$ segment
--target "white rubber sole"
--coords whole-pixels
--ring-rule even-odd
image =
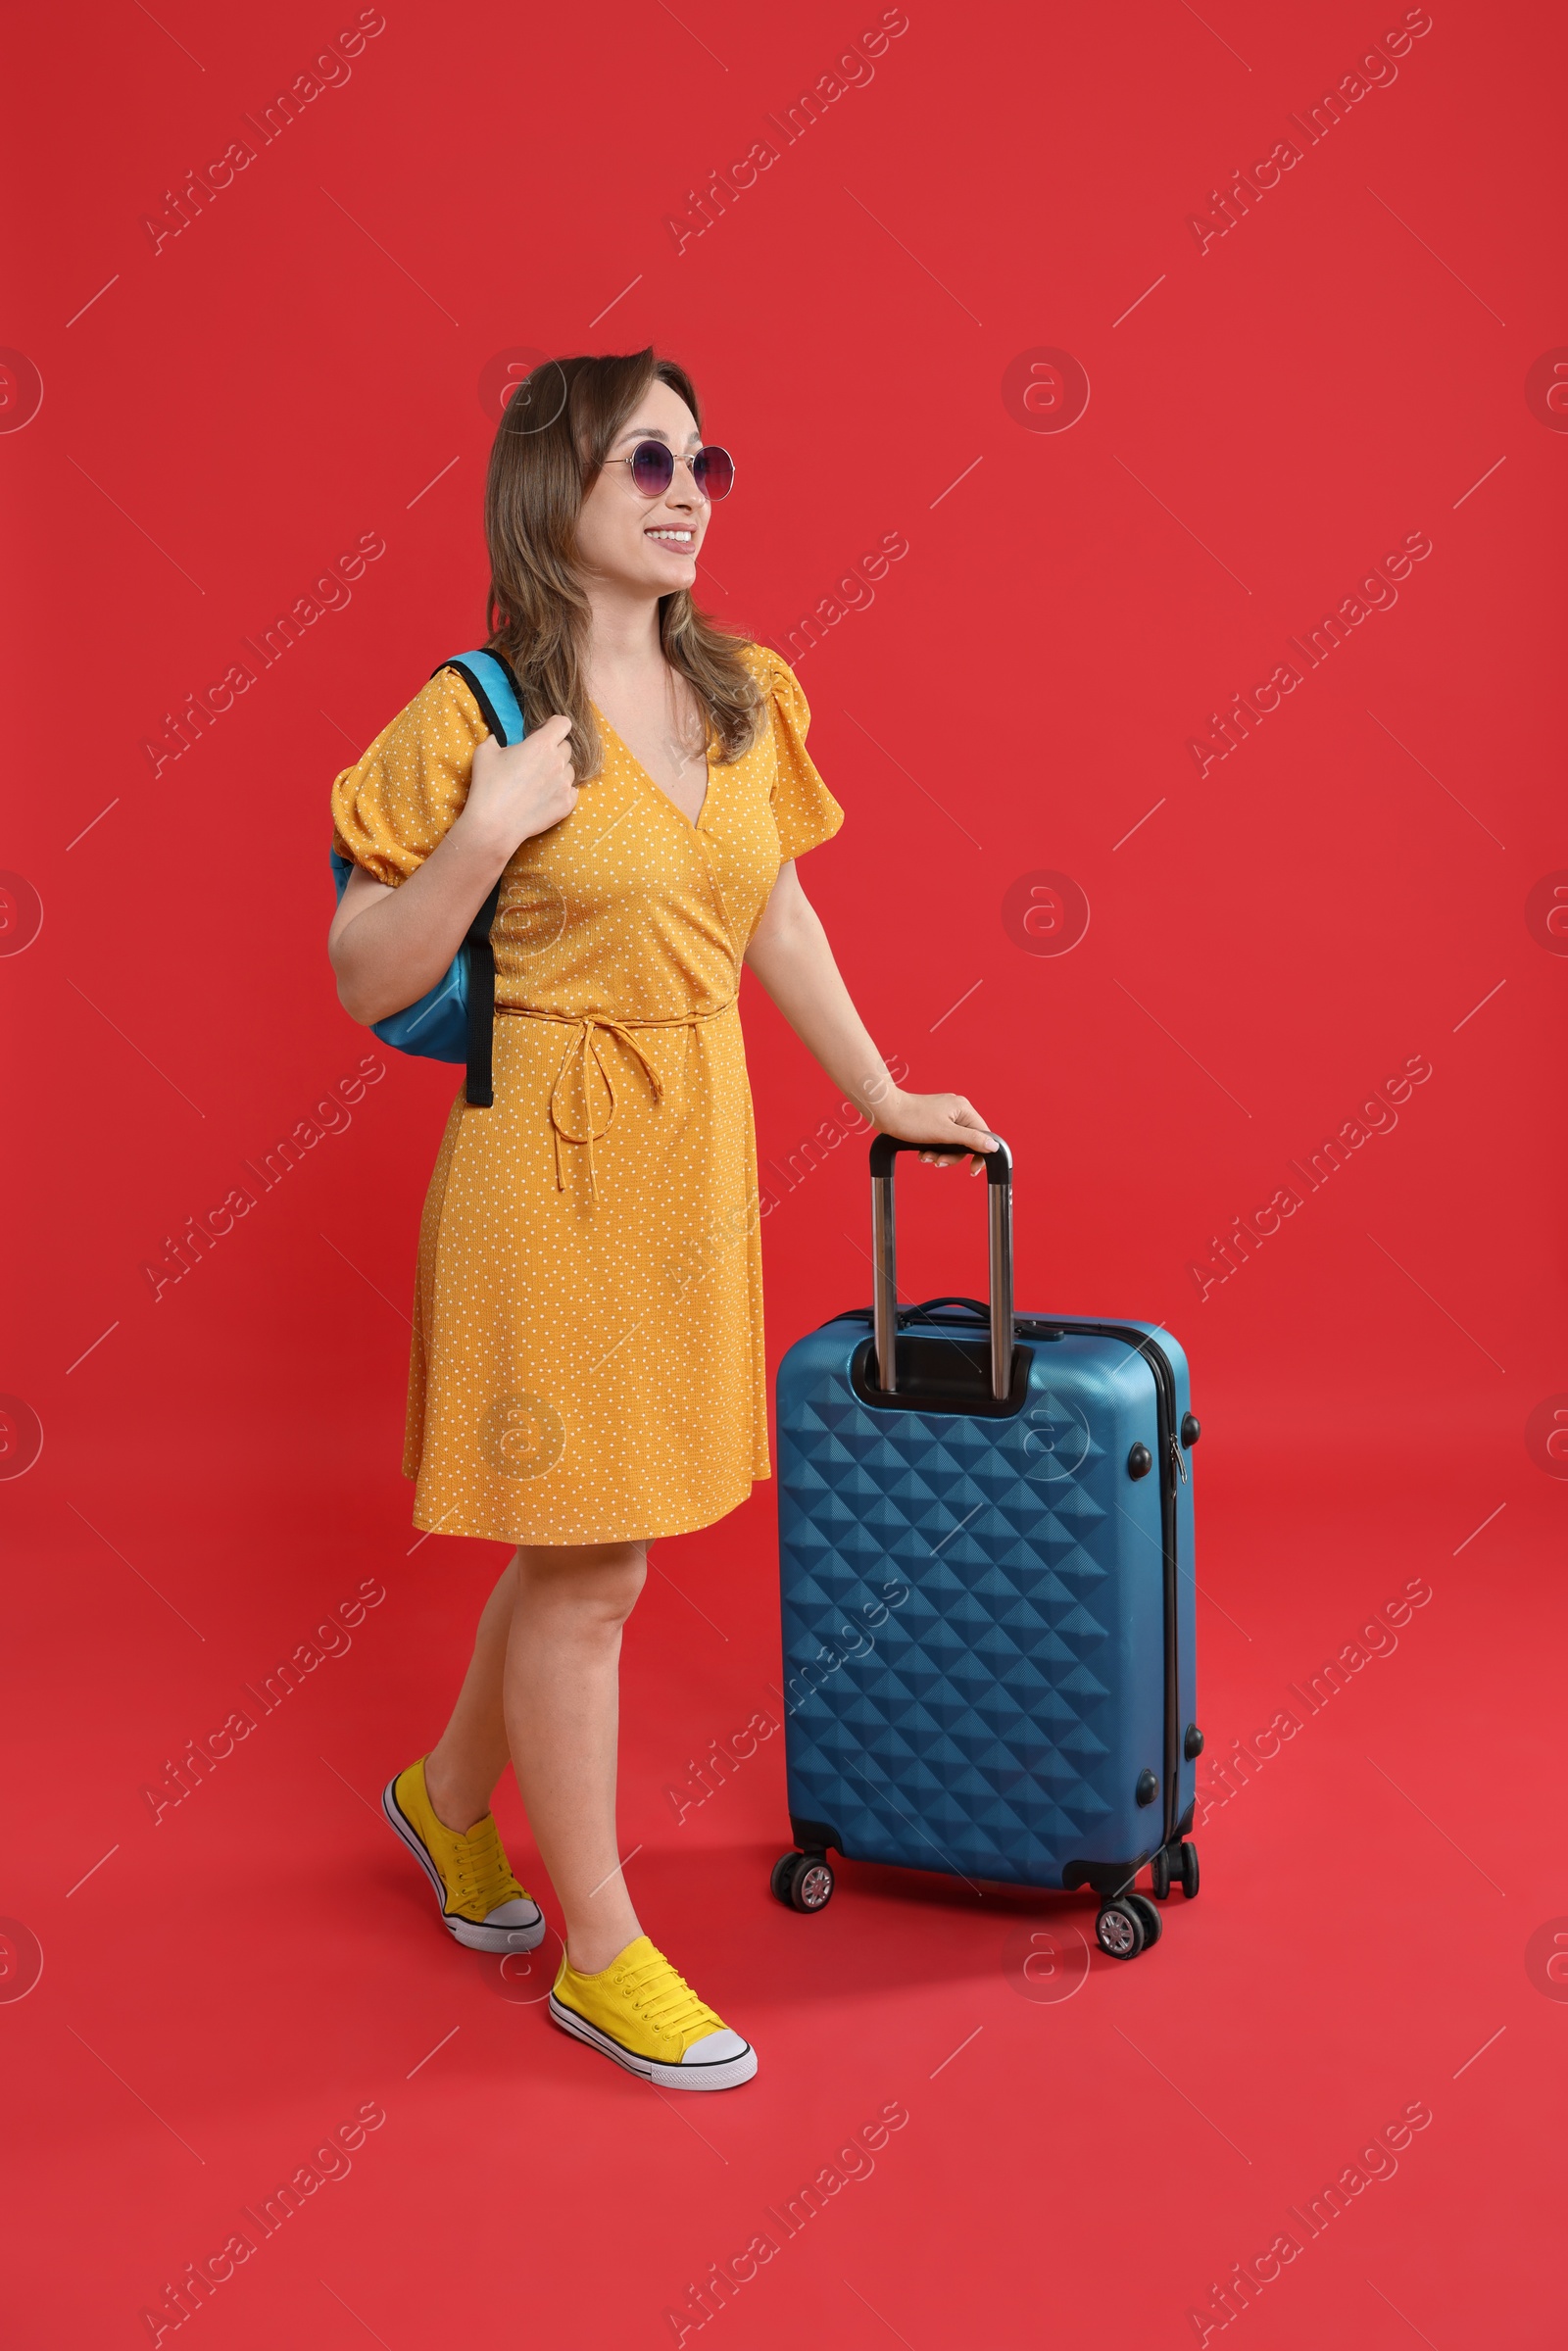
[[[756,2051],[747,2044],[742,2054],[713,2064],[669,2065],[638,2056],[558,2000],[553,1990],[547,2003],[551,2019],[564,2031],[657,2087],[680,2090],[720,2090],[737,2086],[752,2079],[759,2069]]]
[[[445,1910],[446,1891],[440,1874],[415,1829],[395,1801],[396,1775],[383,1790],[382,1809],[390,1827],[422,1867],[434,1889],[444,1925],[455,1939],[467,1948],[494,1954],[533,1950],[543,1941],[547,1931],[545,1919],[536,1903],[534,1920],[521,1926],[494,1927],[448,1915]]]

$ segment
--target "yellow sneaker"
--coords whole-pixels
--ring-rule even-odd
[[[464,1835],[453,1832],[434,1813],[425,1786],[423,1757],[393,1778],[383,1792],[382,1808],[391,1827],[424,1869],[434,1886],[447,1929],[465,1947],[492,1953],[532,1950],[547,1932],[542,1912],[512,1874],[491,1813]]]
[[[645,1935],[628,1945],[605,1971],[595,1975],[578,1974],[564,1956],[548,2005],[551,2018],[564,2030],[660,2088],[709,2090],[737,2086],[757,2074],[758,2060],[754,2049],[706,2005]]]

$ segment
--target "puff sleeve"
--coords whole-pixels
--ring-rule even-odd
[[[760,679],[768,699],[777,768],[770,796],[784,861],[792,859],[832,837],[843,823],[845,813],[824,783],[805,746],[810,715],[807,700],[790,666],[770,654]]]
[[[333,848],[379,882],[393,887],[408,878],[439,844],[466,801],[474,749],[490,732],[467,686],[451,670],[441,670],[377,737],[357,764],[338,774],[332,789]]]

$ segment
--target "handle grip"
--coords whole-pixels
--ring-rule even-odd
[[[894,1159],[898,1153],[906,1151],[951,1151],[964,1149],[961,1145],[938,1145],[911,1142],[880,1132],[869,1147],[870,1170],[873,1181],[892,1174]],[[994,1137],[1000,1148],[984,1155],[989,1184],[1010,1185],[1012,1164],[1010,1152],[1000,1137]]]
[[[899,1151],[935,1148],[879,1133],[869,1151],[873,1216],[873,1337],[878,1388],[885,1394],[896,1391],[897,1307],[894,1168]],[[992,1394],[999,1400],[1009,1395],[1014,1338],[1012,1237],[1012,1159],[1007,1145],[998,1137],[996,1151],[986,1154],[990,1248],[990,1346]]]

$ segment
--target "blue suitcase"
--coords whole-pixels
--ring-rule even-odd
[[[1004,1145],[987,1158],[991,1305],[951,1298],[900,1309],[895,1281],[894,1166],[904,1144],[882,1135],[872,1143],[874,1306],[838,1316],[790,1347],[776,1375],[787,1793],[796,1847],[773,1867],[772,1892],[794,1910],[819,1911],[834,1890],[829,1854],[1031,1886],[1091,1887],[1100,1898],[1096,1937],[1110,1956],[1132,1959],[1160,1934],[1160,1910],[1134,1883],[1147,1866],[1153,1895],[1198,1892],[1198,1853],[1188,1838],[1195,1809],[1195,1602],[1191,1450],[1198,1438],[1183,1350],[1158,1325],[1070,1316],[1014,1316],[1012,1295],[1011,1157]]]

